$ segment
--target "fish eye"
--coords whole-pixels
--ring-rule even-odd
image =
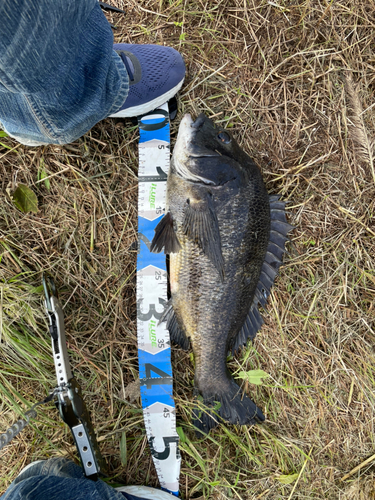
[[[218,137],[219,140],[225,144],[229,144],[231,142],[231,138],[227,132],[223,131],[219,133],[217,137]]]

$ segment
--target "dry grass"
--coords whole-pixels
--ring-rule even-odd
[[[266,323],[254,343],[230,362],[233,370],[259,368],[271,374],[260,387],[246,387],[267,416],[267,424],[253,428],[221,426],[206,439],[198,442],[190,426],[193,372],[188,353],[174,348],[173,361],[179,425],[183,428],[181,489],[184,498],[231,499],[374,499],[373,460],[366,463],[343,481],[347,474],[375,453],[374,432],[374,396],[375,196],[373,150],[375,135],[375,110],[373,99],[375,72],[374,39],[375,7],[372,2],[229,0],[211,2],[195,1],[124,1],[111,2],[126,9],[126,16],[107,14],[116,26],[115,41],[168,44],[182,51],[187,65],[187,79],[181,93],[180,113],[172,128],[173,141],[183,112],[205,112],[233,131],[241,144],[253,156],[261,168],[270,191],[290,200],[290,219],[296,226],[290,251],[264,313]],[[72,362],[88,402],[113,479],[119,482],[158,484],[143,431],[139,400],[123,401],[125,387],[137,378],[135,315],[135,253],[131,249],[137,234],[137,130],[129,123],[116,123],[108,118],[75,143],[65,147],[26,148],[7,138],[1,140],[13,151],[0,146],[0,297],[2,340],[0,347],[0,429],[5,429],[26,406],[24,402],[40,400],[55,383],[39,286],[41,270],[49,270],[56,278],[65,307],[67,335]],[[40,419],[1,453],[0,471],[2,491],[27,462],[58,455],[75,455],[70,436],[52,406],[39,412]],[[12,204],[6,192],[19,181],[31,186],[38,195],[40,211],[35,215],[22,215]],[[124,432],[127,439],[127,467],[120,466],[119,441]],[[37,180],[41,167],[50,175],[50,189]],[[283,484],[283,475],[294,475],[292,484]]]

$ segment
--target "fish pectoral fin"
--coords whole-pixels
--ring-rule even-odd
[[[173,222],[173,218],[170,212],[164,215],[158,224],[155,229],[155,234],[151,243],[150,250],[152,252],[159,253],[164,247],[164,253],[167,254],[174,253],[178,253],[181,248],[179,241],[175,232]]]
[[[222,255],[220,231],[216,214],[214,209],[208,200],[200,200],[188,199],[184,211],[185,214],[183,224],[183,232],[198,245],[211,261],[216,268],[222,280],[224,279],[224,260]]]
[[[173,307],[172,303],[172,299],[170,299],[167,304],[166,308],[160,321],[166,321],[166,327],[168,330],[172,341],[180,346],[183,350],[188,350],[190,346],[190,342],[184,331],[180,327],[177,320]]]

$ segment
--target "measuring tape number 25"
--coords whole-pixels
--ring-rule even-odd
[[[166,183],[170,160],[170,130],[168,102],[156,110],[138,119],[140,135],[139,146],[139,174],[138,229],[140,245],[137,261],[137,326],[139,369],[141,388],[141,395],[145,426],[151,452],[161,487],[178,496],[181,459],[178,444],[179,439],[176,430],[176,411],[172,393],[173,385],[170,338],[164,322],[159,323],[167,301],[167,275],[165,255],[152,253],[149,250],[156,226],[164,215],[165,205]]]

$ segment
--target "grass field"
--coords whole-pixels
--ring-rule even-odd
[[[189,111],[195,117],[201,110],[231,131],[260,167],[270,193],[280,193],[288,203],[289,221],[296,226],[286,259],[263,315],[265,322],[255,341],[229,362],[232,371],[260,369],[268,373],[261,386],[246,384],[245,388],[266,415],[266,424],[250,428],[221,425],[205,439],[197,440],[191,425],[193,367],[188,353],[174,347],[173,358],[178,425],[183,430],[181,489],[182,498],[263,500],[318,499],[366,500],[375,498],[374,380],[375,376],[374,328],[375,310],[375,147],[375,56],[374,52],[375,2],[314,0],[128,1],[112,0],[112,4],[125,9],[127,14],[106,14],[115,26],[115,42],[155,43],[173,46],[184,55],[188,74],[180,95],[180,111],[171,128],[173,146],[182,114]],[[139,397],[131,391],[137,378],[135,279],[137,224],[137,128],[127,121],[106,120],[71,145],[27,148],[7,137],[0,138],[0,434],[34,402],[43,399],[55,382],[47,326],[42,304],[41,273],[47,270],[55,277],[64,306],[69,354],[93,418],[103,453],[110,467],[113,482],[158,485],[144,431]],[[0,491],[4,491],[23,467],[33,460],[63,455],[74,459],[76,455],[68,428],[60,421],[52,403],[38,411],[38,419],[0,453]],[[9,198],[19,182],[27,185],[37,194],[39,207],[37,214],[22,214]],[[127,445],[120,456],[120,440]]]

